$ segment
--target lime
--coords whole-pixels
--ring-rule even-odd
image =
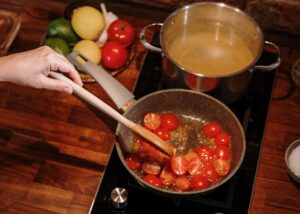
[[[96,64],[99,64],[101,60],[101,50],[97,44],[93,41],[89,40],[81,40],[75,45],[73,50],[75,50],[79,52],[85,57]]]
[[[62,18],[60,18],[51,21],[48,26],[48,36],[51,37],[57,37],[61,38],[65,40],[69,43],[75,43],[80,40],[79,39],[79,38],[73,29],[70,21],[66,19]]]
[[[64,39],[60,38],[52,37],[51,38],[47,38],[44,42],[44,44],[48,46],[54,50],[58,53],[63,55],[66,56],[70,53],[70,49],[67,43]]]
[[[100,34],[104,28],[105,24],[103,16],[101,12],[95,8],[90,6],[81,6],[83,7],[76,8],[73,12],[71,22],[73,28],[76,33],[83,39],[93,40],[97,39]]]

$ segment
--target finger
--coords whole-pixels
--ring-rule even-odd
[[[41,79],[41,83],[45,89],[54,90],[64,92],[70,94],[74,93],[73,92],[73,88],[69,85],[63,81],[55,79],[50,78],[45,76],[42,76]]]
[[[71,77],[73,81],[82,86],[83,84],[80,77],[79,73],[77,72],[75,68],[67,59],[62,56],[58,56],[58,53],[55,59],[51,62],[51,67],[49,68],[53,71],[59,70],[60,71],[64,73],[66,73]]]

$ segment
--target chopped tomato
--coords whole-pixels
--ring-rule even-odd
[[[220,176],[219,175],[216,171],[213,165],[212,164],[208,164],[204,166],[203,172],[203,176],[204,176],[212,183],[216,183],[220,180]]]
[[[213,161],[213,165],[216,171],[219,175],[223,177],[224,176],[225,176],[229,173],[230,169],[230,162],[227,160],[218,159]]]
[[[175,180],[175,185],[178,190],[185,191],[189,190],[191,187],[191,182],[189,178],[185,175],[182,175],[178,177]]]
[[[210,138],[213,138],[220,134],[222,130],[221,126],[218,123],[214,122],[209,122],[205,124],[203,128],[203,131],[206,136]]]
[[[174,183],[176,177],[174,173],[171,170],[170,164],[166,164],[163,169],[160,175],[160,178],[163,184],[167,186],[169,186]]]
[[[147,174],[158,175],[160,173],[161,169],[161,165],[159,163],[155,162],[144,162],[141,166],[142,170]]]
[[[176,115],[171,113],[164,113],[160,115],[161,119],[161,127],[167,130],[171,131],[175,130],[179,127],[179,123],[178,119]]]
[[[208,188],[210,186],[210,182],[208,181],[207,177],[206,177],[202,175],[197,175],[193,177],[192,180],[192,188],[195,190],[202,190]]]
[[[150,112],[145,115],[143,120],[144,124],[145,127],[150,130],[154,130],[158,128],[159,127],[161,123],[160,116],[159,114],[153,113]]]
[[[177,175],[182,175],[186,173],[187,172],[188,162],[183,156],[174,156],[173,158],[172,156],[170,162],[172,171]]]
[[[136,156],[132,155],[128,155],[126,158],[126,162],[128,166],[131,170],[138,170],[140,167],[141,166],[141,162]]]
[[[225,146],[229,146],[229,145],[231,142],[231,137],[225,132],[223,132],[221,133],[214,138],[214,139],[216,146],[224,145]]]
[[[163,140],[166,141],[170,140],[171,136],[169,131],[161,127],[160,127],[156,129],[152,132],[154,133],[158,136]]]
[[[143,178],[143,180],[152,185],[156,187],[160,187],[162,186],[162,182],[158,177],[154,175],[148,174],[149,175],[145,175]]]
[[[232,160],[231,159],[231,153],[228,147],[223,145],[220,145],[216,147],[215,151],[215,155],[216,159]]]
[[[214,154],[213,150],[206,146],[200,146],[198,147],[194,150],[195,152],[199,157],[201,161],[205,162],[209,162],[213,160]]]

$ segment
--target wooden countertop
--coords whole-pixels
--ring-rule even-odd
[[[61,93],[51,91],[28,88],[7,83],[0,83],[0,213],[88,213],[90,207],[114,144],[114,131],[116,127],[116,122],[76,97]],[[250,213],[300,213],[300,190],[292,183],[287,174],[284,162],[284,151],[293,140],[300,138],[300,91],[298,87],[290,98],[282,100],[272,100],[259,165]],[[10,49],[10,53],[27,50],[38,47],[46,29],[49,20],[62,16],[65,4],[58,1],[48,1],[2,0],[0,8],[18,12],[22,21],[20,31]],[[278,72],[273,97],[278,97],[286,93],[290,88],[288,73],[295,60],[300,57],[300,49],[290,49],[294,44],[292,40],[276,35],[270,34],[270,37],[280,44],[283,60]],[[116,78],[129,89],[132,90],[146,52],[137,39],[135,49],[135,57],[129,67]],[[139,33],[142,27],[154,20],[148,18],[150,13],[144,16],[142,10],[137,14],[138,18],[130,16],[130,10],[124,10],[123,5],[116,5],[113,11],[120,16],[129,20]],[[85,84],[86,88],[110,105],[114,107],[113,103],[101,88],[96,84]],[[158,19],[163,16],[159,14],[154,19]]]

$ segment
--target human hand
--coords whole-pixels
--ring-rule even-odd
[[[72,87],[60,80],[54,79],[49,77],[50,71],[59,71],[68,74],[73,81],[80,85],[82,85],[81,79],[78,73],[73,66],[66,58],[52,50],[52,49],[46,46],[44,46],[39,48],[28,51],[10,55],[0,58],[0,81],[4,81],[11,82],[22,85],[37,88],[41,88],[60,91],[71,94],[73,91]]]

